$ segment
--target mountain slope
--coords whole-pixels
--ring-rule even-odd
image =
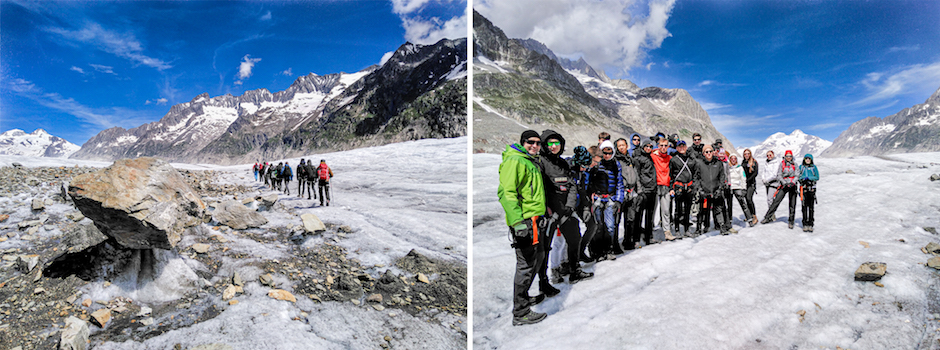
[[[703,108],[684,90],[653,87],[641,89],[628,80],[612,80],[580,59],[576,62],[557,56],[543,44],[531,39],[508,39],[502,31],[479,13],[474,12],[474,152],[500,152],[508,142],[516,142],[520,132],[526,129],[540,130],[551,128],[560,132],[574,144],[590,145],[595,143],[599,131],[608,131],[615,137],[626,137],[635,131],[649,136],[661,131],[668,134],[677,133],[684,139],[690,139],[693,132],[702,133],[706,141],[724,137],[715,129]],[[726,139],[725,146],[732,146]]]
[[[940,151],[940,88],[923,103],[907,108],[895,114],[884,118],[869,117],[854,123],[837,137],[830,148],[821,155],[828,157],[845,157],[861,155],[880,155],[900,153]]]
[[[67,158],[71,155],[79,150],[80,146],[71,143],[59,137],[51,135],[42,129],[37,129],[33,132],[27,135],[23,130],[17,129],[13,129],[0,134],[0,155],[18,155],[48,157],[59,158]]]
[[[818,156],[831,146],[832,142],[820,138],[816,136],[806,134],[797,128],[789,135],[779,132],[769,136],[766,140],[759,144],[749,148],[756,159],[763,159],[767,151],[772,150],[778,157],[783,155],[786,150],[791,150],[797,158],[801,157],[807,153]],[[739,155],[743,153],[744,147],[737,150]]]
[[[313,74],[300,77],[286,90],[272,93],[265,89],[247,91],[241,96],[226,95],[214,97],[203,94],[186,103],[175,105],[161,120],[132,129],[114,128],[103,131],[88,141],[73,157],[82,159],[103,160],[144,156],[155,156],[178,162],[227,164],[288,157],[331,150],[340,150],[407,140],[461,136],[466,134],[466,39],[449,40],[445,39],[433,45],[417,45],[406,43],[382,66],[373,66],[352,74],[339,73],[320,76]]]

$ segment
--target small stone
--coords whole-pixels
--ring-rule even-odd
[[[0,214],[0,223],[4,222],[9,219],[10,216],[6,214]]]
[[[111,309],[104,308],[96,311],[91,314],[93,320],[99,327],[103,328],[111,318]]]
[[[354,305],[358,306],[362,303],[357,299],[352,299],[350,300]]]
[[[391,341],[391,337],[387,335],[384,338],[385,341],[389,342]]]
[[[240,302],[236,299],[233,299],[228,302],[229,305],[235,305],[239,303]]]
[[[855,273],[855,281],[876,281],[881,279],[886,273],[886,264],[879,262],[866,262],[857,269]]]
[[[866,248],[870,248],[870,244],[867,242],[863,241],[859,241],[859,245],[860,244]]]
[[[935,242],[929,242],[924,248],[923,246],[923,250],[930,254],[939,255],[940,255],[940,244],[939,244]]]
[[[210,248],[211,247],[207,244],[202,243],[198,243],[192,245],[193,250],[197,253],[204,254],[208,252]]]
[[[321,232],[326,230],[326,228],[322,221],[315,215],[311,213],[306,213],[301,215],[302,220],[304,229],[306,233],[314,233]]]
[[[331,276],[327,276],[324,284],[331,285],[334,283],[334,278]]]
[[[375,293],[377,294],[372,294],[366,298],[367,303],[368,302],[381,303],[383,302],[383,297],[381,294]]]
[[[141,320],[141,324],[145,326],[150,326],[154,324],[154,320],[152,317],[148,317],[148,318]]]
[[[268,292],[268,296],[277,300],[284,300],[292,302],[296,302],[296,299],[293,294],[285,290],[277,289],[273,289]]]
[[[41,294],[46,292],[46,290],[44,288],[40,287],[38,288],[36,288],[33,293],[35,295]]]
[[[38,198],[34,198],[32,201],[31,206],[32,210],[36,211],[45,209],[45,205],[43,200]]]
[[[380,304],[372,304],[373,308],[378,311],[384,311],[385,307]]]
[[[417,278],[417,280],[424,283],[429,284],[430,282],[427,276],[422,273],[418,273]]]
[[[145,316],[151,313],[152,312],[152,308],[146,306],[142,306],[141,305],[140,310],[137,314],[137,316]]]
[[[225,301],[229,300],[235,297],[236,291],[236,287],[233,285],[229,285],[223,292],[222,296],[222,300]]]
[[[847,172],[845,173],[850,174],[854,174],[856,173],[852,170],[850,169],[845,171]]]
[[[84,299],[82,302],[82,306],[86,307],[90,307],[92,304],[92,300],[90,299]]]
[[[940,180],[940,174],[934,174],[929,177],[930,181],[935,181]]]
[[[259,277],[259,282],[263,285],[269,286],[271,287],[275,287],[272,274],[267,273],[269,274],[264,274],[260,276]]]
[[[66,217],[71,220],[77,222],[82,220],[86,217],[79,211],[74,211],[66,214]]]
[[[940,257],[934,257],[930,259],[929,259],[927,263],[927,266],[932,268],[940,270]]]
[[[884,285],[882,283],[878,282],[874,282],[874,286],[875,285],[879,287],[882,287],[883,289]]]
[[[66,319],[65,328],[62,332],[59,344],[59,349],[64,350],[83,350],[87,349],[88,338],[90,333],[87,322],[73,316],[71,316]]]
[[[388,314],[390,317],[396,317],[397,315],[397,313],[392,312]]]
[[[242,281],[240,274],[237,272],[239,271],[235,271],[233,275],[232,282],[233,280],[233,285],[238,286],[243,286],[244,284],[243,279]]]
[[[123,313],[127,311],[127,308],[124,306],[119,306],[117,307],[112,309],[112,312],[119,313]]]

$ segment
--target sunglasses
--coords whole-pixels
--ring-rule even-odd
[[[560,141],[557,141],[553,142],[546,142],[547,146],[559,146],[561,145]]]
[[[703,151],[703,153],[712,153],[716,151],[714,151],[708,150],[710,151]]]
[[[701,141],[701,138],[696,138],[694,139],[692,140],[694,141]]]
[[[526,140],[525,143],[529,145],[535,145],[539,143],[541,141],[537,140]]]
[[[643,146],[643,148],[652,148],[652,146],[650,145],[647,145]]]
[[[608,155],[612,155],[613,153],[614,152],[609,152],[605,151],[604,153],[603,151],[603,154]]]
[[[634,138],[631,140],[636,141],[640,141],[640,139],[638,138]]]

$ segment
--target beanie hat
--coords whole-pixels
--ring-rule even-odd
[[[785,156],[789,155],[790,156],[794,155],[793,154],[791,150],[786,150],[785,155]]]
[[[592,158],[587,148],[583,146],[578,146],[574,148],[574,155],[573,160],[577,165],[586,166],[590,165],[592,161]]]
[[[525,141],[532,137],[536,137],[541,139],[540,135],[536,131],[532,130],[527,130],[521,133],[519,144],[521,145],[526,143],[525,142]]]
[[[611,148],[612,150],[614,149],[613,142],[612,144],[609,140],[605,140],[600,146],[599,148],[602,150],[606,148]]]

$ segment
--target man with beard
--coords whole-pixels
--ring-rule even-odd
[[[567,254],[567,262],[557,269],[557,276],[570,275],[569,282],[573,283],[592,276],[582,271],[578,263],[580,242],[580,227],[577,219],[573,217],[576,207],[578,196],[576,178],[567,161],[560,156],[564,153],[565,139],[558,133],[552,130],[544,130],[541,136],[543,142],[539,159],[540,170],[542,175],[545,189],[547,210],[546,216],[550,218],[550,225],[547,231],[549,238],[543,243],[543,249],[550,247],[557,230],[563,237],[567,246],[566,252],[552,252],[550,255]],[[560,291],[550,285],[546,275],[546,269],[548,261],[539,269],[540,289],[548,296],[554,296]]]
[[[502,162],[499,167],[499,184],[497,193],[506,218],[516,255],[516,267],[513,292],[513,326],[538,323],[547,318],[546,314],[533,311],[530,307],[544,300],[544,295],[529,297],[528,291],[545,258],[545,252],[540,241],[546,240],[544,215],[546,210],[544,183],[537,164],[537,159],[541,146],[541,137],[536,131],[526,130],[521,135],[519,143],[508,145],[502,155]]]

